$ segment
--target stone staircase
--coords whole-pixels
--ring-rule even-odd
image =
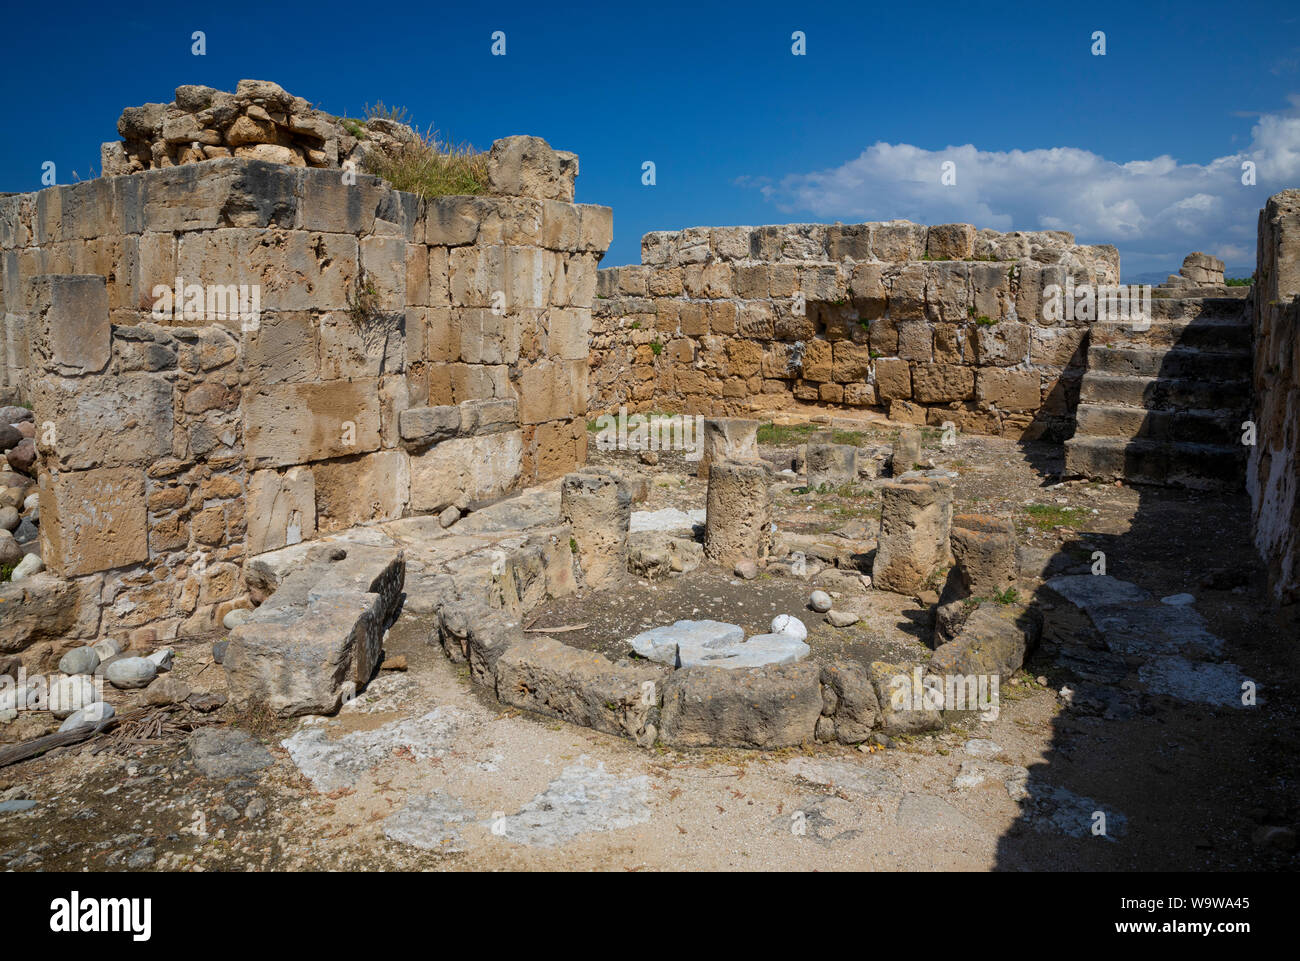
[[[1249,288],[1229,288],[1225,297],[1154,297],[1149,330],[1137,330],[1132,321],[1094,323],[1073,436],[1066,444],[1066,475],[1108,481],[1116,480],[1208,490],[1234,489],[1243,484],[1247,447],[1241,443],[1243,422],[1249,417],[1251,385],[1251,328],[1245,295]]]

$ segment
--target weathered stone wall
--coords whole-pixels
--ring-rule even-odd
[[[1300,190],[1287,190],[1272,197],[1260,214],[1253,310],[1254,338],[1253,388],[1257,443],[1251,448],[1246,481],[1250,492],[1256,545],[1267,567],[1272,591],[1278,601],[1290,604],[1300,599]]]
[[[586,363],[597,262],[610,241],[610,209],[570,203],[576,165],[535,138],[511,138],[494,146],[489,174],[519,195],[418,199],[367,176],[225,158],[0,198],[0,293],[5,311],[4,387],[33,404],[37,427],[43,557],[51,574],[102,581],[100,634],[114,635],[146,627],[163,637],[210,630],[244,593],[240,566],[247,556],[360,523],[477,504],[530,483],[564,474],[586,460]],[[204,290],[247,285],[260,290],[257,316],[213,316],[203,296],[161,320],[153,308],[178,281]]]
[[[932,227],[898,221],[885,223],[709,228],[647,234],[642,241],[642,264],[600,270],[593,333],[591,409],[660,409],[709,414],[754,415],[807,403],[887,410],[894,419],[935,425],[952,420],[961,431],[1067,437],[1085,363],[1088,320],[1044,320],[1042,291],[1052,283],[1118,284],[1118,253],[1112,246],[1080,246],[1065,232],[999,233],[959,223]]]

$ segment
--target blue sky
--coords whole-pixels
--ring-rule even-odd
[[[1270,193],[1300,181],[1300,11],[1276,3],[1024,5],[701,3],[589,4],[363,4],[326,2],[306,6],[228,3],[192,10],[173,3],[13,5],[6,12],[7,56],[1,84],[11,109],[0,155],[0,191],[37,190],[43,161],[54,160],[61,183],[98,165],[98,143],[116,138],[115,121],[123,106],[171,100],[177,84],[198,82],[229,90],[243,77],[273,80],[325,110],[354,114],[376,101],[405,106],[418,123],[480,147],[508,134],[531,133],[581,155],[578,200],[613,206],[616,238],[604,265],[636,262],[643,232],[687,226],[903,218],[929,222],[965,220],[1002,229],[1072,228],[1083,242],[1114,242],[1121,248],[1125,273],[1173,270],[1193,248],[1219,254],[1232,266],[1253,264],[1255,214]],[[1256,159],[1258,185],[1240,185],[1241,159]],[[957,162],[957,186],[939,184],[939,163]],[[506,31],[507,56],[489,54],[494,30]],[[194,30],[206,32],[207,55],[190,54]],[[1106,56],[1090,54],[1095,30],[1106,31]],[[656,186],[641,185],[642,162],[656,163]],[[792,32],[806,34],[807,55],[791,55]]]

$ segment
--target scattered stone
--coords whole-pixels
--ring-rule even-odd
[[[227,630],[232,630],[236,627],[248,621],[252,615],[252,611],[245,608],[236,608],[227,612],[222,620],[223,627]],[[228,643],[224,641],[221,643]]]
[[[833,626],[837,628],[845,628],[857,623],[861,620],[859,615],[850,611],[838,610],[832,609],[826,613],[826,620]]]
[[[101,699],[92,677],[83,674],[73,676],[66,676],[58,678],[50,683],[48,694],[48,708],[56,719],[66,719],[78,711],[95,703]]]
[[[0,508],[0,530],[12,532],[17,529],[21,520],[21,516],[18,510],[12,506],[4,506]]]
[[[37,806],[38,802],[34,800],[23,799],[21,800],[12,800],[0,801],[0,814],[21,813],[32,809]]]
[[[809,607],[814,611],[820,613],[825,613],[831,610],[832,606],[832,600],[826,592],[819,590],[814,590],[810,596],[809,603]]]
[[[462,517],[460,509],[453,505],[448,505],[438,516],[439,523],[442,528],[448,528],[455,524]]]
[[[134,852],[127,857],[126,866],[133,869],[142,869],[150,867],[154,865],[156,858],[156,852],[154,848],[150,847],[144,847]]]
[[[63,722],[59,729],[60,732],[71,730],[88,723],[95,723],[113,717],[115,713],[113,706],[103,701],[98,701],[83,708],[68,716]]]
[[[169,647],[159,650],[147,656],[147,659],[153,663],[159,672],[167,672],[171,670],[175,654],[175,650]]]
[[[776,616],[769,625],[771,634],[787,635],[801,641],[806,640],[807,636],[807,628],[801,620],[793,615],[783,614]]]
[[[115,660],[107,666],[106,677],[113,686],[122,689],[135,689],[147,687],[157,675],[158,671],[157,665],[151,660],[143,657],[128,657]]]
[[[11,581],[17,582],[44,571],[44,563],[39,555],[28,553],[16,565],[11,575]],[[19,543],[25,543],[24,539],[19,539]]]
[[[649,466],[656,466],[659,462],[659,455],[656,451],[650,450],[643,450],[638,453],[638,459],[640,463]]]
[[[145,692],[146,703],[157,706],[184,703],[191,696],[192,692],[188,684],[176,677],[169,676],[159,677],[150,684]]]
[[[116,656],[124,649],[121,640],[111,638],[107,638],[96,642],[92,647],[96,653],[101,663]]]
[[[94,673],[100,662],[100,656],[93,647],[78,647],[68,652],[60,659],[58,667],[59,671],[66,675],[90,675]]]
[[[649,580],[655,580],[696,569],[703,560],[703,546],[694,540],[655,531],[642,531],[628,535],[628,571]]]
[[[213,642],[212,649],[212,655],[213,659],[216,664],[221,664],[226,654],[230,641],[227,639],[223,639]]]
[[[757,578],[759,572],[758,565],[752,560],[747,559],[739,562],[735,565],[734,570],[735,575],[745,580],[752,580]]]
[[[379,668],[384,671],[399,671],[403,672],[408,670],[408,663],[405,655],[386,656]]]
[[[247,805],[244,812],[244,816],[250,820],[255,820],[265,816],[268,810],[268,804],[266,800],[260,796],[256,796]]]

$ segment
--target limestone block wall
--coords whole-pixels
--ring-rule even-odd
[[[33,405],[37,421],[44,560],[52,573],[69,578],[101,577],[102,635],[150,626],[164,636],[210,630],[244,594],[240,566],[247,556],[364,522],[477,503],[571,470],[585,460],[587,352],[597,262],[610,240],[611,210],[555,198],[554,182],[535,176],[539,163],[568,171],[568,198],[575,166],[534,137],[494,153],[494,178],[540,196],[446,197],[423,201],[371,177],[237,159],[218,159],[0,198],[0,292],[6,313],[2,388]],[[257,291],[257,312],[234,310],[241,288]]]
[[[1256,278],[1253,308],[1253,389],[1257,443],[1251,448],[1247,475],[1256,545],[1268,570],[1271,589],[1278,602],[1293,603],[1300,599],[1300,190],[1288,190],[1271,197],[1259,216]]]
[[[951,420],[962,430],[1023,436],[1068,436],[1086,357],[1089,320],[1045,320],[1042,291],[1052,283],[1118,284],[1118,253],[1113,246],[1079,246],[1066,232],[1000,233],[963,224],[931,226],[896,221],[883,223],[702,228],[646,234],[642,242],[642,264],[600,270],[592,342],[592,410],[659,409],[722,415],[757,415],[806,403],[887,410],[895,419],[936,425]]]

